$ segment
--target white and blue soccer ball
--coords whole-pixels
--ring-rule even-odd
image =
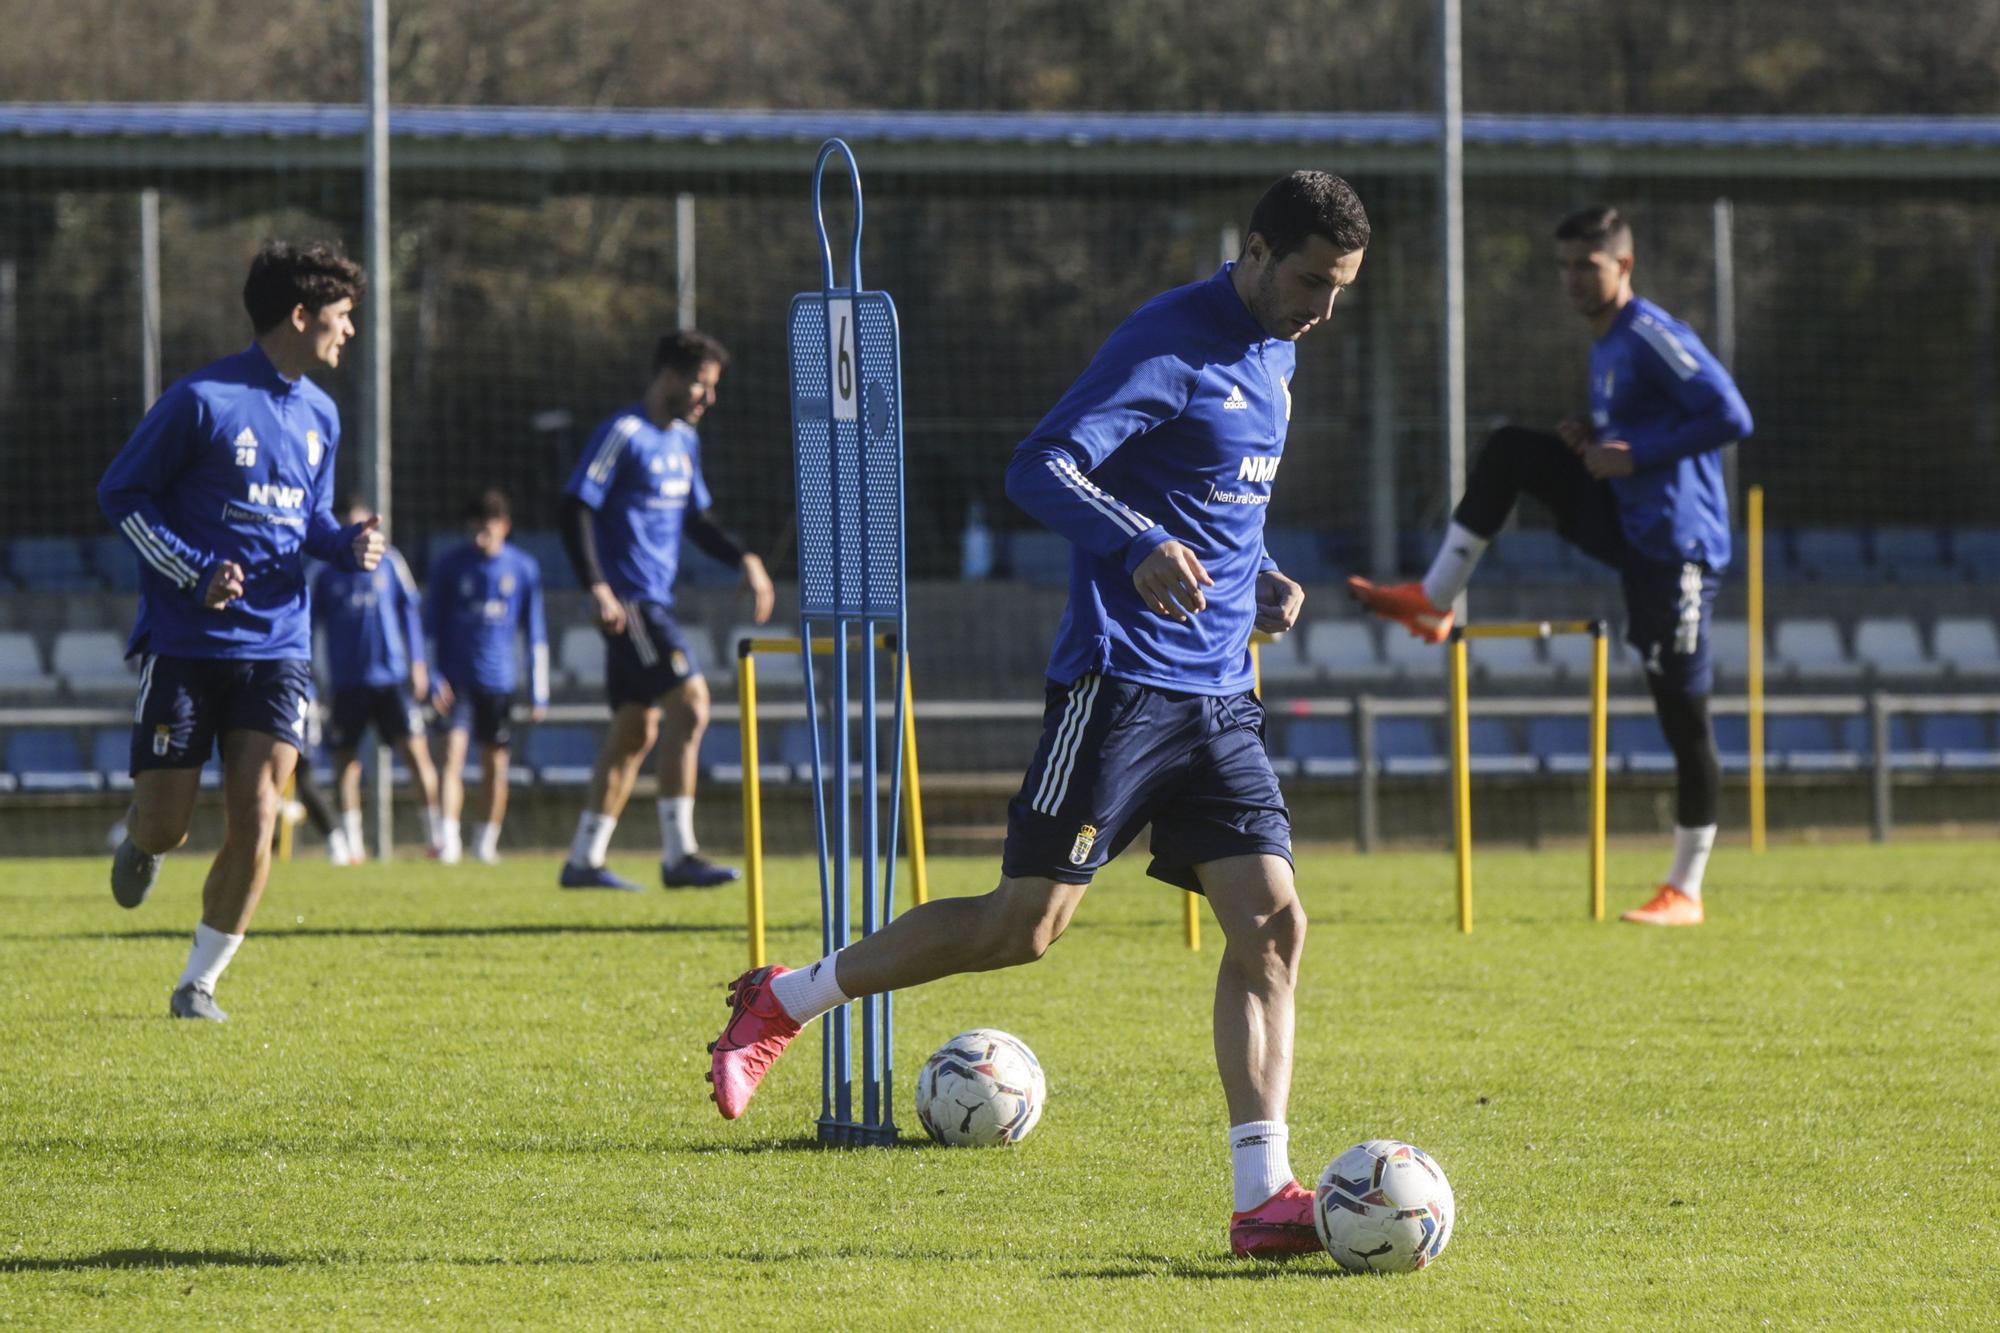
[[[1454,1194],[1440,1166],[1419,1148],[1396,1140],[1379,1139],[1365,1142],[1343,1152],[1321,1175],[1314,1197],[1315,1228],[1326,1250],[1343,1268],[1355,1272],[1394,1273],[1419,1271],[1437,1259],[1451,1238],[1455,1214]]]
[[[981,1028],[961,1033],[940,1047],[926,1062],[917,1079],[916,1110],[923,1127],[933,1140],[951,1146],[989,1146],[1019,1141],[1037,1124],[1047,1095],[1044,1074],[1033,1052],[1019,1039],[1003,1031]]]

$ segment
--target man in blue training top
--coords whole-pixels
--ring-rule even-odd
[[[441,783],[441,811],[438,858],[444,864],[457,864],[463,855],[460,821],[464,800],[463,773],[471,739],[481,744],[482,782],[480,820],[472,846],[475,859],[488,865],[499,862],[498,841],[507,805],[514,697],[517,689],[517,633],[527,637],[532,719],[539,723],[546,715],[550,692],[547,632],[540,566],[532,555],[506,542],[511,530],[511,508],[506,494],[489,489],[471,501],[465,512],[471,539],[432,561],[424,619],[435,646],[435,699],[450,720]]]
[[[673,615],[673,589],[683,535],[715,559],[739,569],[753,597],[755,623],[766,623],[775,594],[761,559],[712,520],[696,427],[712,404],[728,356],[719,342],[694,330],[665,334],[656,346],[652,378],[641,400],[604,422],[590,438],[568,483],[563,536],[579,580],[592,596],[598,626],[606,639],[607,691],[613,717],[593,770],[586,805],[558,883],[564,888],[640,889],[604,866],[610,840],[649,749],[658,741],[658,809],[662,843],[660,878],[665,888],[721,886],[738,875],[700,856],[693,821],[699,747],[709,717],[708,687]]]
[[[128,652],[143,659],[130,758],[135,791],[125,839],[114,854],[110,885],[120,906],[137,907],[156,883],[162,855],[185,842],[206,761],[220,746],[225,820],[223,840],[203,887],[203,908],[187,964],[169,1000],[173,1017],[222,1021],[213,992],[254,914],[268,875],[281,792],[305,745],[303,732],[311,704],[311,624],[304,558],[308,554],[345,570],[372,570],[385,547],[374,517],[341,528],[331,510],[339,419],[334,403],[306,374],[336,367],[366,275],[332,245],[270,242],[252,260],[242,297],[256,337],[252,345],[175,383],[153,406],[105,473],[98,490],[101,509],[140,554],[140,601]]]
[[[1549,506],[1566,541],[1619,572],[1628,610],[1627,639],[1640,653],[1663,733],[1676,759],[1677,795],[1673,860],[1664,881],[1649,902],[1622,915],[1625,921],[1655,925],[1698,925],[1703,921],[1702,882],[1716,831],[1720,774],[1708,703],[1713,678],[1708,629],[1715,594],[1732,549],[1721,449],[1752,433],[1752,416],[1730,376],[1686,325],[1632,290],[1634,255],[1631,230],[1614,208],[1592,207],[1563,218],[1554,235],[1565,294],[1595,335],[1590,362],[1591,417],[1565,419],[1553,434],[1510,426],[1494,432],[1480,452],[1448,533],[1423,582],[1379,587],[1357,577],[1348,583],[1360,603],[1432,643],[1448,636],[1455,602],[1524,490]]]
[[[723,1116],[739,1116],[769,1065],[802,1024],[853,997],[1036,960],[1063,932],[1094,874],[1150,824],[1152,876],[1207,895],[1227,938],[1215,993],[1215,1048],[1229,1114],[1234,1192],[1229,1244],[1241,1256],[1316,1251],[1311,1194],[1295,1181],[1286,1152],[1294,989],[1306,920],[1295,890],[1288,813],[1263,744],[1264,713],[1254,692],[1248,645],[1253,628],[1280,633],[1295,624],[1304,593],[1265,553],[1264,519],[1287,436],[1296,341],[1329,317],[1338,293],[1356,278],[1371,231],[1360,201],[1342,179],[1306,170],[1274,183],[1252,211],[1242,256],[1213,277],[1153,299],[1116,329],[1075,384],[1016,451],[1006,477],[1011,499],[1074,542],[1070,595],[1050,661],[1043,737],[1010,810],[999,886],[985,897],[937,899],[904,913],[878,932],[802,970],[754,969],[732,984],[732,1018],[712,1050],[710,1077]]]
[[[419,589],[401,553],[390,545],[375,570],[349,572],[329,566],[320,570],[313,583],[313,620],[323,633],[332,705],[326,740],[332,750],[344,825],[337,846],[346,848],[346,858],[334,855],[335,864],[360,864],[366,857],[361,804],[360,741],[370,726],[402,755],[417,783],[427,849],[439,853],[440,812],[437,779],[426,740],[420,702],[430,694]],[[351,500],[346,511],[350,519],[366,516],[366,508]]]

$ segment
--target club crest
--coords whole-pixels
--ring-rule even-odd
[[[1096,839],[1098,831],[1094,825],[1084,824],[1079,829],[1069,855],[1071,864],[1081,866],[1086,862]]]

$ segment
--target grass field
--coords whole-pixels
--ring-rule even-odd
[[[2000,1303],[2000,967],[1992,844],[1720,852],[1706,929],[1663,933],[1583,920],[1575,854],[1484,856],[1478,933],[1451,929],[1445,856],[1307,856],[1301,870],[1313,926],[1302,981],[1292,1152],[1308,1184],[1339,1149],[1367,1136],[1402,1136],[1432,1151],[1455,1183],[1460,1212],[1453,1244],[1433,1270],[1406,1278],[1341,1278],[1326,1259],[1282,1266],[1227,1258],[1225,1120],[1207,1039],[1215,928],[1201,957],[1181,947],[1176,895],[1145,882],[1129,856],[1099,882],[1067,937],[1041,965],[916,990],[898,1002],[901,1150],[836,1152],[809,1146],[818,1101],[816,1033],[778,1068],[744,1121],[726,1126],[706,1098],[704,1046],[724,1015],[720,983],[744,966],[740,894],[562,895],[548,860],[497,869],[284,867],[219,995],[227,1026],[170,1023],[164,1006],[194,919],[203,857],[174,857],[152,902],[128,915],[112,905],[97,861],[6,862],[0,873],[0,1322],[36,1325],[900,1327],[1492,1327],[1993,1326]],[[923,1054],[953,1031],[1001,1025],[1026,1039],[1047,1067],[1051,1101],[1036,1133],[1011,1150],[960,1152],[921,1144],[907,1096]],[[815,954],[817,910],[805,865],[787,861],[774,878],[772,953],[793,963]],[[939,893],[983,891],[993,872],[986,860],[933,862]],[[1618,856],[1615,905],[1637,900],[1636,855]]]

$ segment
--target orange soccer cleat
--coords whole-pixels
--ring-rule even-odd
[[[1422,584],[1417,582],[1393,585],[1377,585],[1358,577],[1350,577],[1347,582],[1349,592],[1364,608],[1379,616],[1403,624],[1414,637],[1429,643],[1442,643],[1450,632],[1454,618],[1452,610],[1435,607],[1425,595]]]
[[[1670,884],[1663,884],[1653,898],[1643,906],[1623,913],[1620,920],[1640,924],[1663,926],[1690,926],[1702,924],[1705,919],[1701,900],[1689,896]]]

